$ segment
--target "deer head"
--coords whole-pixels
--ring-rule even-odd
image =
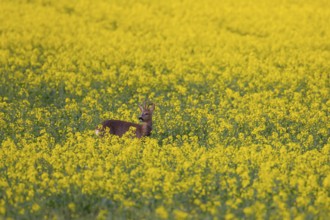
[[[141,111],[141,115],[139,116],[139,120],[142,122],[151,122],[152,118],[152,114],[155,108],[155,104],[151,103],[147,104],[145,100],[142,105],[139,105],[139,107]]]

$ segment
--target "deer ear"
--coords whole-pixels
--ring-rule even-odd
[[[152,104],[148,106],[152,106],[150,107],[149,108],[150,111],[154,111],[155,107],[155,104]]]
[[[140,105],[138,105],[141,111],[142,112],[144,108]]]

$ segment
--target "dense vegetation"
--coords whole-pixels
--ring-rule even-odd
[[[330,146],[329,142],[330,76],[330,2],[325,0],[287,1],[254,0],[184,1],[79,0],[75,1],[57,0],[0,0],[0,218],[29,219],[113,219],[234,219],[239,218],[256,219],[327,219],[330,215]],[[138,105],[148,97],[156,104],[152,136],[144,139],[119,138],[112,136],[101,139],[95,136],[94,129],[102,120],[111,118],[137,122]]]

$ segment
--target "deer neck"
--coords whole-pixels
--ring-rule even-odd
[[[152,121],[150,120],[151,121],[144,122],[141,124],[142,128],[143,136],[149,136],[151,134],[152,128]]]

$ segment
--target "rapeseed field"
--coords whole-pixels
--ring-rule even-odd
[[[170,0],[164,1],[142,0],[0,0],[0,219],[245,219],[330,219],[330,99],[330,2],[326,0],[195,0]],[[140,139],[112,136],[102,138],[95,136],[94,129],[105,119],[117,119],[138,123],[138,105],[147,98],[155,103],[152,136]]]

